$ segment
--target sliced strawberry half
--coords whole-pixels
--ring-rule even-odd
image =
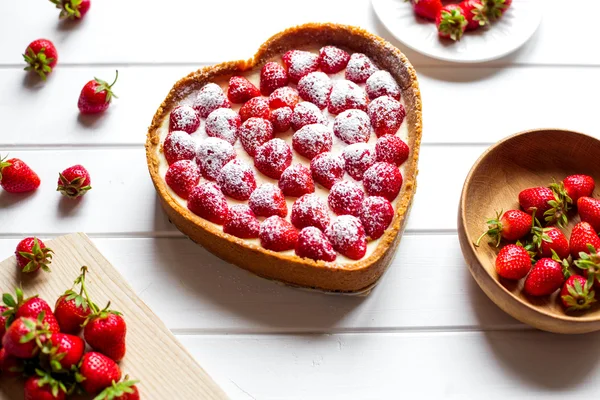
[[[178,106],[173,109],[170,114],[170,119],[169,132],[176,131],[183,131],[189,134],[193,133],[197,130],[200,125],[200,119],[198,114],[192,107],[185,105],[181,105],[183,106]]]
[[[193,160],[196,156],[196,142],[192,139],[188,133],[181,131],[173,131],[167,135],[163,143],[163,152],[169,165],[181,160]]]
[[[250,166],[237,159],[234,159],[225,165],[221,170],[217,179],[217,182],[224,194],[234,199],[243,201],[249,199],[251,194],[256,188],[256,183],[253,170]]]
[[[323,72],[311,72],[299,80],[297,88],[299,94],[303,100],[310,102],[316,105],[318,108],[323,109],[327,106],[332,87],[332,82],[328,75]]]
[[[249,207],[251,208],[255,215],[266,217],[274,216],[275,215],[284,218],[288,213],[286,200],[280,188],[275,185],[268,183],[264,183],[255,190],[251,195],[249,201]]]
[[[341,180],[344,174],[344,160],[341,156],[335,155],[330,152],[325,152],[318,155],[311,160],[310,167],[314,181],[328,189],[330,189],[337,182]]]
[[[274,179],[279,179],[284,170],[292,164],[292,152],[290,146],[282,139],[275,138],[258,147],[254,159],[254,164],[258,170],[267,176]]]
[[[373,73],[366,81],[366,91],[371,101],[382,96],[388,96],[400,101],[401,95],[400,87],[396,81],[388,71],[379,70]]]
[[[385,198],[377,196],[370,196],[364,200],[360,209],[359,216],[367,235],[374,240],[380,238],[393,220],[394,212],[392,204]]]
[[[276,216],[270,216],[261,223],[260,228],[259,236],[262,246],[266,249],[279,252],[282,251],[294,249],[298,236],[298,232],[291,223],[280,217]]]
[[[343,215],[336,218],[327,229],[325,233],[331,243],[336,251],[349,258],[355,260],[361,259],[366,254],[367,246],[367,242],[364,229],[359,219],[350,215]]]
[[[372,196],[380,196],[392,201],[394,200],[400,191],[403,181],[403,180],[400,170],[395,165],[382,162],[377,162],[364,173],[363,182],[366,193]]]
[[[301,78],[310,73],[317,71],[319,66],[318,55],[307,51],[297,50],[290,50],[283,55],[282,58],[283,63],[287,69],[291,82],[297,83]]]
[[[315,189],[310,170],[302,164],[295,164],[287,168],[283,173],[279,181],[279,186],[285,196],[299,197],[305,194],[313,193]]]
[[[222,226],[227,221],[229,210],[227,200],[217,185],[211,182],[206,182],[194,188],[190,194],[188,201],[188,209],[197,215],[209,221]]]
[[[322,230],[325,230],[329,224],[330,220],[329,213],[327,205],[317,194],[311,193],[302,196],[295,201],[292,207],[291,216],[291,221],[293,225],[299,229],[309,226],[314,226]]]
[[[292,138],[292,145],[295,151],[302,156],[311,159],[321,153],[331,151],[333,142],[331,130],[328,126],[321,124],[311,124],[304,126],[295,132]]]
[[[293,112],[290,107],[282,107],[271,111],[271,120],[274,132],[279,133],[288,131],[291,127]]]
[[[399,166],[403,164],[409,158],[410,149],[406,143],[403,140],[396,136],[390,135],[384,135],[378,139],[375,146],[376,160],[380,162],[385,162]]]
[[[345,74],[345,78],[355,83],[365,83],[371,75],[373,75],[378,69],[369,57],[364,54],[360,53],[353,53],[351,56],[346,68]]]
[[[327,119],[319,109],[318,107],[313,104],[309,102],[302,102],[297,104],[293,112],[291,121],[292,127],[295,131],[300,130],[303,126],[313,124],[320,124],[327,125],[328,122]]]
[[[176,194],[185,199],[187,199],[191,191],[200,181],[200,170],[194,161],[188,160],[180,160],[170,165],[165,176],[165,180],[167,184]]]
[[[214,137],[209,137],[198,144],[196,161],[202,174],[205,178],[213,181],[217,180],[224,166],[232,160],[236,158],[236,153],[232,145],[225,140]]]
[[[197,111],[201,118],[207,118],[210,113],[219,108],[231,108],[231,105],[225,94],[219,85],[212,83],[208,83],[199,90],[197,95],[192,104],[192,107]]]
[[[346,80],[336,80],[333,84],[329,99],[328,110],[331,114],[338,114],[349,109],[357,109],[367,111],[367,96],[365,91],[353,82]]]
[[[330,262],[335,261],[337,255],[332,245],[326,235],[316,227],[310,226],[302,229],[298,235],[298,237],[295,248],[295,252],[297,256],[317,260],[327,261]]]
[[[273,127],[270,121],[265,119],[252,117],[245,121],[241,126],[239,132],[239,137],[243,148],[250,156],[254,157],[256,150],[256,148],[260,146],[273,138]]]
[[[288,85],[289,77],[287,72],[283,66],[275,62],[268,62],[262,67],[260,75],[260,91],[264,96],[268,96],[272,93],[278,88]]]
[[[259,235],[260,223],[250,208],[250,207],[244,204],[238,204],[230,206],[229,210],[227,220],[223,228],[224,232],[240,238],[248,239],[253,238],[258,238]]]
[[[406,114],[404,107],[400,102],[388,96],[382,96],[371,102],[368,107],[368,112],[374,131],[378,137],[389,134],[395,135],[402,123]]]
[[[333,126],[333,133],[346,144],[352,144],[361,142],[365,143],[368,142],[371,135],[371,129],[370,120],[367,114],[361,110],[351,109],[343,112],[336,116]]]
[[[345,162],[344,167],[347,173],[353,178],[357,180],[362,180],[365,172],[368,169],[376,162],[376,157],[374,149],[369,145],[365,143],[356,143],[346,147],[343,152],[343,157]]]
[[[346,215],[346,214],[358,216],[365,196],[364,191],[357,185],[349,181],[342,181],[333,185],[328,196],[328,203],[331,209],[338,215]]]
[[[241,126],[241,118],[238,113],[228,108],[219,108],[209,114],[205,122],[205,131],[208,136],[222,139],[228,142],[232,145],[234,145],[237,139],[239,130]]]
[[[230,102],[239,104],[244,103],[253,98],[260,96],[260,92],[256,86],[250,82],[247,78],[240,76],[232,76],[229,81],[229,85],[227,95]]]
[[[324,46],[319,51],[319,65],[322,71],[329,74],[334,74],[339,72],[346,68],[347,64],[350,59],[350,55],[345,51],[336,47],[332,46]]]

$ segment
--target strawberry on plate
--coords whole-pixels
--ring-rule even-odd
[[[415,14],[423,18],[431,20],[435,20],[438,14],[443,6],[441,0],[413,0],[411,1]]]
[[[464,10],[457,4],[450,4],[441,8],[441,9],[436,18],[436,24],[438,31],[438,35],[443,38],[448,38],[455,41],[460,40],[467,27],[468,23],[466,16],[465,18]]]
[[[59,16],[60,19],[64,19],[77,20],[82,19],[87,13],[91,5],[91,0],[50,0],[51,3],[55,4],[57,8],[61,10]]]
[[[487,6],[484,4],[486,0],[464,0],[459,4],[463,11],[466,19],[468,23],[466,30],[474,30],[489,23],[488,18],[486,14],[487,10]]]
[[[68,168],[63,171],[59,175],[57,190],[63,195],[73,199],[78,198],[86,194],[92,187],[90,186],[91,182],[90,175],[86,168],[79,164]]]
[[[509,210],[505,212],[497,212],[495,218],[491,218],[487,220],[488,230],[479,237],[475,245],[479,246],[481,239],[486,235],[490,237],[497,247],[499,247],[502,238],[508,241],[515,241],[520,239],[531,232],[533,225],[533,218],[528,214],[519,210]]]
[[[29,44],[23,55],[25,62],[29,65],[24,69],[27,71],[34,71],[45,81],[47,74],[51,73],[56,65],[58,60],[58,55],[55,46],[50,40],[44,39],[37,39]]]
[[[506,11],[510,6],[512,4],[512,0],[486,0],[486,14],[487,18],[492,19],[497,19],[501,17]]]
[[[82,114],[94,114],[101,113],[107,110],[113,98],[117,98],[117,96],[113,93],[112,88],[115,84],[118,78],[118,71],[117,69],[114,81],[110,84],[103,80],[96,78],[87,82],[84,86],[80,94],[78,102],[78,108]]]
[[[503,278],[513,280],[518,280],[526,276],[530,270],[532,265],[530,256],[528,252],[524,247],[514,244],[508,244],[501,249],[496,257],[495,264],[496,272]]]
[[[41,182],[39,176],[25,163],[21,160],[16,158],[7,159],[7,157],[1,158],[0,156],[0,186],[6,191],[12,193],[20,193],[29,192],[35,190],[39,187]]]
[[[17,263],[22,272],[29,273],[42,269],[43,271],[50,272],[49,265],[51,262],[53,251],[45,246],[45,244],[39,239],[35,237],[28,237],[21,240],[17,245],[15,253]]]

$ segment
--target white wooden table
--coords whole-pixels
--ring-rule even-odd
[[[580,0],[576,8],[558,0],[546,0],[544,22],[533,39],[519,51],[507,58],[480,65],[465,66],[435,61],[403,48],[379,23],[367,0],[244,1],[152,0],[95,0],[90,12],[80,24],[61,26],[51,3],[38,0],[22,0],[3,3],[0,21],[0,152],[24,159],[40,174],[43,184],[35,194],[17,197],[0,192],[0,255],[9,256],[21,236],[35,234],[45,238],[76,231],[85,231],[153,309],[233,399],[259,399],[526,398],[579,398],[597,395],[600,385],[600,335],[568,337],[534,331],[506,315],[487,299],[470,276],[461,255],[456,232],[457,204],[464,177],[475,159],[494,141],[523,129],[541,127],[570,128],[599,136],[600,53],[595,44],[595,0]],[[378,287],[366,298],[331,296],[295,290],[260,279],[221,261],[185,238],[168,222],[158,203],[146,167],[143,141],[153,113],[175,80],[202,65],[250,56],[262,41],[287,26],[311,21],[328,21],[358,25],[380,35],[402,48],[417,69],[424,102],[424,131],[418,190],[406,232],[394,261]],[[110,79],[118,67],[120,79],[114,90],[120,96],[102,118],[79,118],[76,99],[83,84],[94,76]],[[59,66],[46,83],[38,85],[23,72],[21,54],[30,41],[41,36],[53,39],[59,51]],[[77,162],[89,167],[94,188],[79,205],[61,199],[54,190],[58,171]]]

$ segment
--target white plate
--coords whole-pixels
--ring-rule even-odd
[[[539,26],[542,16],[542,8],[539,0],[514,0],[511,6],[503,16],[489,27],[465,33],[460,41],[440,40],[434,23],[415,16],[411,4],[402,0],[372,0],[373,7],[377,15],[385,27],[399,40],[412,49],[431,57],[448,61],[467,63],[482,62],[500,58],[516,50],[529,40]]]

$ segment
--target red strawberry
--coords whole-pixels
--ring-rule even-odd
[[[99,392],[112,385],[113,382],[118,382],[121,377],[121,372],[119,366],[110,358],[98,352],[89,352],[84,355],[80,364],[79,373],[77,377],[80,382],[82,388],[89,394],[98,394]]]
[[[400,191],[403,181],[402,175],[399,169],[395,165],[387,163],[377,162],[366,171],[365,172],[363,178],[363,183],[366,193],[371,196],[381,196],[391,201],[392,201],[396,198]]]
[[[311,72],[299,80],[297,88],[299,95],[306,101],[310,102],[316,105],[318,108],[323,109],[327,106],[332,86],[332,82],[328,75],[323,72]]]
[[[569,244],[573,259],[578,259],[581,253],[589,253],[588,245],[591,245],[595,249],[600,249],[600,239],[592,226],[586,222],[580,222],[575,225],[571,233]]]
[[[91,181],[89,173],[83,166],[78,164],[66,169],[61,173],[59,175],[57,191],[58,191],[65,196],[71,198],[77,198],[86,194],[91,188]]]
[[[600,228],[600,200],[589,197],[580,197],[577,201],[577,207],[578,213],[581,218],[581,221],[588,222],[597,232]]]
[[[363,190],[356,184],[350,181],[341,181],[335,184],[334,184],[328,196],[328,203],[330,207],[336,214],[341,215],[348,214],[358,216],[365,196]]]
[[[112,385],[108,387],[99,394],[96,398],[98,400],[139,400],[140,398],[139,391],[136,385],[139,382],[134,380],[129,380],[128,376],[126,376],[123,382],[117,383],[113,381]]]
[[[559,262],[549,258],[542,258],[535,264],[525,279],[524,288],[524,292],[532,296],[543,296],[551,294],[561,287],[565,280],[565,275],[563,271],[563,267]]]
[[[318,59],[319,65],[322,71],[329,74],[333,74],[337,73],[341,71],[345,68],[348,63],[350,59],[350,55],[345,51],[336,47],[332,46],[324,46],[319,51],[319,57]]]
[[[0,186],[6,191],[12,193],[20,193],[33,191],[39,187],[40,183],[40,179],[38,176],[29,166],[19,159],[15,158],[9,159],[0,157]]]
[[[224,194],[234,199],[243,201],[249,199],[251,194],[256,188],[256,182],[253,170],[250,166],[236,159],[234,159],[225,165],[221,170],[217,182]]]
[[[103,310],[99,310],[94,304],[90,302],[90,306],[92,309],[92,313],[88,318],[84,327],[84,337],[86,342],[93,350],[101,353],[107,356],[116,362],[121,361],[126,353],[126,339],[127,327],[125,321],[118,311],[109,310],[110,302]]]
[[[43,344],[47,339],[49,332],[45,329],[41,318],[35,319],[22,317],[15,319],[7,329],[2,341],[2,345],[7,353],[15,357],[22,359],[29,359],[35,357],[38,353]]]
[[[193,133],[199,128],[200,124],[200,119],[198,113],[191,106],[185,105],[181,105],[176,107],[171,111],[169,121],[169,132],[176,131],[183,131],[189,134]]]
[[[541,257],[552,257],[553,251],[557,254],[559,258],[564,259],[568,257],[570,253],[570,249],[568,239],[561,230],[555,227],[542,228],[538,226],[533,228],[534,232],[533,242],[539,250]]]
[[[300,102],[300,96],[297,90],[288,86],[284,86],[275,90],[269,97],[269,105],[272,109],[276,109],[284,107],[288,107],[292,109]]]
[[[394,215],[393,207],[387,199],[377,196],[372,196],[365,199],[362,204],[359,214],[360,219],[367,235],[373,240],[377,239],[382,236],[387,228],[392,222]]]
[[[336,116],[333,126],[333,133],[346,144],[352,144],[362,142],[367,143],[371,135],[371,128],[369,116],[364,111],[352,109],[343,112]]]
[[[25,382],[24,387],[24,400],[62,400],[66,399],[66,395],[67,389],[63,383],[55,379],[49,374],[39,369],[36,370],[38,375],[29,377]]]
[[[466,19],[468,23],[466,30],[474,30],[489,23],[487,15],[486,16],[487,7],[483,4],[484,0],[464,0],[459,4],[462,9]]]
[[[520,204],[524,211],[530,214],[534,214],[538,217],[544,216],[544,220],[549,223],[556,223],[563,228],[567,223],[567,200],[560,193],[556,193],[548,187],[535,187],[521,191],[518,196]]]
[[[45,244],[39,239],[35,237],[28,237],[21,240],[17,245],[15,253],[17,263],[22,272],[27,273],[35,272],[41,268],[43,271],[50,272],[49,265],[51,262],[53,251],[45,246]]]
[[[61,19],[68,19],[75,20],[82,19],[87,13],[91,5],[91,0],[50,0],[57,8],[61,10],[59,17]]]
[[[443,6],[440,0],[412,0],[413,8],[414,12],[419,16],[431,20],[435,20],[438,14]]]
[[[396,136],[390,135],[384,135],[378,139],[375,146],[376,156],[376,160],[380,162],[385,162],[399,166],[403,164],[408,158],[411,149],[408,146],[403,140]]]
[[[270,216],[261,223],[260,228],[259,236],[262,246],[266,249],[276,251],[282,251],[294,249],[298,237],[298,233],[291,223],[278,216]]]
[[[283,63],[287,70],[290,80],[295,83],[298,83],[301,78],[308,74],[317,70],[319,66],[318,56],[317,55],[307,51],[297,50],[290,50],[283,55],[282,58]]]
[[[54,314],[59,325],[61,333],[76,334],[80,331],[83,324],[91,312],[87,299],[83,295],[83,286],[85,283],[85,276],[87,272],[87,267],[81,267],[81,273],[74,282],[74,286],[80,284],[81,288],[78,294],[72,289],[67,290],[64,294],[57,299],[55,306]]]
[[[287,168],[283,173],[279,181],[279,187],[285,196],[299,197],[305,194],[311,193],[315,190],[313,181],[310,170],[302,164],[295,164]]]
[[[8,319],[8,315],[4,315],[5,312],[9,310],[9,308],[5,306],[1,305],[0,306],[0,344],[1,342],[6,330],[7,321]]]
[[[572,275],[564,283],[560,293],[561,302],[568,312],[571,311],[575,311],[584,310],[590,308],[592,304],[596,302],[595,295],[595,291],[592,289],[593,279],[587,279],[580,275]]]
[[[349,258],[355,260],[362,258],[366,253],[367,243],[364,229],[359,219],[350,215],[343,215],[336,218],[327,229],[325,233],[336,251]]]
[[[346,68],[345,74],[345,78],[355,83],[365,83],[371,75],[377,71],[378,69],[374,64],[370,58],[365,55],[361,53],[353,53],[351,56]]]
[[[284,196],[280,188],[270,183],[264,183],[251,194],[249,201],[249,207],[251,208],[255,215],[259,216],[268,217],[276,215],[284,218],[287,214],[287,204]]]
[[[316,194],[307,194],[298,198],[294,203],[292,207],[290,219],[293,225],[299,229],[310,226],[316,227],[322,230],[325,230],[329,224],[330,220],[327,204]]]
[[[465,17],[464,10],[457,4],[450,4],[442,7],[436,18],[436,24],[438,31],[438,35],[443,38],[449,38],[455,41],[460,40],[468,24],[467,18]]]
[[[24,363],[23,359],[17,358],[10,354],[8,354],[4,348],[0,348],[0,368],[1,376],[8,378],[16,378],[22,376],[24,371]]]
[[[240,76],[232,76],[229,81],[229,85],[227,94],[228,98],[231,103],[244,103],[253,98],[260,96],[260,91],[249,80],[244,77]]]
[[[196,163],[190,160],[180,160],[170,165],[165,176],[165,180],[167,184],[176,194],[185,199],[187,199],[191,191],[200,181],[200,171]]]
[[[271,117],[270,121],[272,122],[273,130],[278,133],[285,132],[289,130],[291,126],[293,112],[290,107],[282,107],[271,111]]]
[[[315,227],[311,226],[302,229],[299,233],[295,248],[295,253],[300,257],[310,258],[314,260],[335,261],[337,255],[327,237],[322,231]]]
[[[487,235],[496,243],[496,247],[499,247],[502,238],[508,241],[515,241],[520,239],[531,232],[533,225],[533,218],[528,214],[519,210],[507,210],[509,211],[496,213],[496,218],[491,218],[487,220],[488,230],[481,235],[476,242],[476,246],[478,246],[482,238]]]
[[[367,111],[367,99],[366,92],[355,83],[348,80],[335,80],[333,83],[328,106],[328,111],[332,114],[338,114],[349,109],[358,109],[363,111]]]
[[[188,200],[188,209],[197,215],[207,220],[220,225],[224,224],[226,222],[228,215],[228,204],[225,197],[217,185],[211,182],[206,182],[194,188],[191,193]]]
[[[225,94],[220,86],[214,83],[208,83],[201,88],[198,92],[195,99],[193,101],[192,107],[196,110],[201,118],[206,118],[215,110],[219,108],[231,108],[231,105]]]
[[[292,127],[295,131],[299,130],[304,126],[312,124],[320,124],[327,125],[328,122],[327,119],[319,109],[314,104],[307,102],[302,102],[297,104],[293,112],[291,121]]]
[[[241,124],[241,118],[238,113],[229,108],[218,108],[209,114],[205,122],[205,131],[208,136],[222,139],[233,145],[235,144]]]
[[[265,143],[273,138],[273,127],[270,121],[265,119],[252,117],[243,123],[239,131],[239,138],[244,149],[250,156],[254,157],[256,148]]]
[[[110,85],[105,81],[95,78],[87,83],[83,88],[80,94],[78,102],[78,108],[82,114],[94,114],[106,111],[111,103],[113,97],[118,98],[113,92],[112,89],[118,78],[118,71],[116,71],[116,75],[114,80]]]
[[[313,158],[310,163],[310,167],[314,181],[328,189],[330,189],[337,182],[341,180],[344,174],[344,160],[342,157],[329,152],[324,152]]]
[[[513,0],[486,0],[486,16],[490,19],[497,19],[501,17],[506,11],[510,6]]]
[[[60,328],[56,319],[50,307],[47,302],[37,296],[33,296],[25,300],[21,288],[16,288],[16,298],[8,293],[3,294],[2,298],[9,310],[5,310],[3,314],[7,319],[8,324],[12,323],[14,319],[21,318],[29,318],[37,320],[43,312],[44,315],[43,320],[44,325],[44,329],[50,332],[59,332]]]
[[[217,180],[223,167],[236,157],[236,153],[232,145],[228,142],[222,139],[214,137],[209,137],[198,144],[196,162],[200,169],[201,174],[208,180]]]
[[[368,114],[372,125],[375,132],[378,137],[385,135],[395,135],[402,123],[406,114],[404,107],[400,102],[389,96],[382,96],[371,102],[368,107]]]
[[[181,160],[193,160],[196,156],[196,142],[186,133],[182,131],[173,131],[167,135],[163,143],[163,152],[169,165]]]
[[[574,261],[574,265],[583,271],[584,276],[589,278],[593,277],[593,281],[595,287],[600,287],[600,256],[597,252],[597,248],[590,244],[586,244],[586,250],[579,253],[579,259]]]
[[[264,96],[268,96],[272,93],[278,88],[286,86],[288,84],[289,78],[288,74],[283,66],[275,62],[268,62],[262,67],[260,75],[260,91]]]
[[[227,221],[224,225],[223,230],[224,232],[240,238],[258,238],[260,223],[250,208],[250,207],[244,204],[236,204],[229,207]]]
[[[387,71],[380,70],[373,73],[366,81],[366,91],[371,101],[382,96],[388,96],[399,101],[401,97],[401,92],[398,84],[391,74]]]
[[[292,159],[292,152],[289,145],[282,139],[275,138],[258,147],[254,159],[254,164],[258,170],[267,176],[274,179],[279,179],[284,170],[291,165]]]
[[[567,194],[572,201],[572,202],[576,203],[580,197],[591,197],[592,194],[595,187],[594,179],[590,176],[586,175],[572,175],[566,177],[563,181],[563,186]]]
[[[356,180],[362,180],[364,174],[376,161],[375,151],[368,145],[364,143],[356,143],[346,147],[343,152],[343,157],[345,162],[344,167],[347,173]]]
[[[514,280],[518,280],[526,276],[531,268],[531,259],[529,254],[526,249],[521,246],[513,244],[508,244],[501,249],[498,254],[495,263],[496,271],[498,275],[506,279]]]
[[[266,120],[270,119],[270,113],[269,102],[267,98],[261,97],[254,97],[249,100],[240,108],[239,113],[242,122],[247,120],[252,117],[261,118]]]
[[[34,71],[44,80],[46,79],[46,75],[52,72],[58,61],[58,55],[55,47],[53,43],[46,39],[37,39],[29,44],[23,55],[25,62],[29,65],[24,69],[27,71]]]
[[[85,348],[85,342],[80,337],[68,334],[60,333],[53,333],[48,341],[44,345],[42,352],[48,356],[52,370],[56,372],[66,371],[70,371],[72,367],[76,366],[83,356]]]
[[[295,151],[302,156],[311,159],[321,153],[331,151],[333,142],[330,128],[325,125],[319,124],[313,124],[309,125],[306,125],[295,132],[292,138],[292,145]]]

